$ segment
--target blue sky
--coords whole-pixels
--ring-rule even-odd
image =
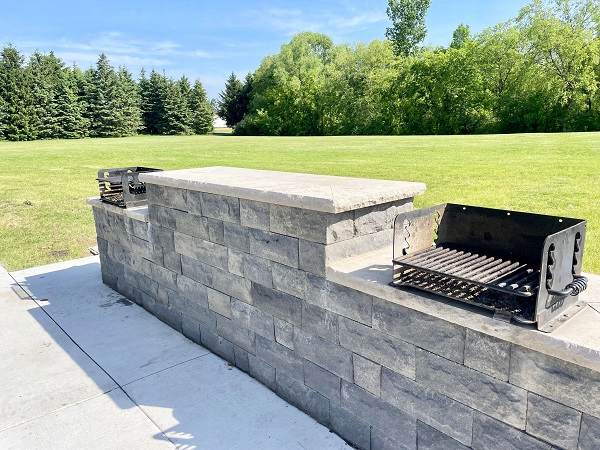
[[[137,77],[142,67],[162,71],[177,79],[184,74],[193,81],[199,77],[211,98],[217,97],[230,73],[235,72],[240,79],[257,68],[264,56],[274,53],[295,34],[302,31],[312,31],[328,34],[336,44],[362,42],[383,38],[389,22],[386,14],[387,0],[339,0],[201,1],[185,0],[155,1],[121,0],[85,1],[55,0],[49,1],[29,0],[5,1],[0,10],[0,47],[11,43],[27,56],[37,49],[45,53],[52,50],[69,65],[75,63],[84,69],[95,63],[101,51],[106,53],[113,67],[125,66]],[[428,34],[425,43],[448,45],[457,26],[461,23],[467,23],[475,33],[495,24],[515,17],[527,0],[484,1],[478,0],[432,0],[427,17]]]

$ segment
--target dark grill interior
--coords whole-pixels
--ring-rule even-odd
[[[146,188],[144,183],[139,181],[139,173],[160,171],[162,169],[156,169],[144,167],[125,167],[121,168],[103,169],[99,171],[97,180],[99,183],[100,197],[102,201],[116,205],[124,208],[138,206],[145,204],[146,198]]]

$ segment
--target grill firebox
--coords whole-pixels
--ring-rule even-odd
[[[582,308],[583,302],[578,301],[578,294],[586,288],[588,280],[581,276],[581,265],[586,227],[584,220],[453,204],[445,204],[401,214],[396,217],[394,228],[393,286],[413,287],[496,311],[503,311],[519,322],[536,323],[540,331],[551,332]]]
[[[98,178],[100,194],[100,199],[105,202],[117,205],[124,208],[144,205],[146,202],[146,188],[144,183],[139,181],[139,173],[160,171],[163,169],[158,169],[142,167],[126,167],[122,168],[103,169],[98,171]]]

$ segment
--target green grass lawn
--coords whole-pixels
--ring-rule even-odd
[[[238,137],[225,134],[203,136],[157,137],[142,136],[118,139],[59,140],[14,143],[0,141],[0,264],[12,270],[89,255],[87,248],[95,244],[95,234],[91,209],[85,202],[86,197],[98,195],[97,169],[126,166],[144,166],[172,169],[219,165],[346,176],[425,182],[428,191],[416,200],[416,207],[451,202],[526,211],[586,219],[588,223],[584,268],[587,272],[600,273],[600,133],[570,133],[561,134],[389,137]]]

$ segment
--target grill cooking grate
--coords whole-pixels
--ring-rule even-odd
[[[415,279],[414,271],[427,273],[449,278],[483,287],[491,287],[497,291],[525,297],[533,296],[539,288],[539,270],[530,264],[487,255],[480,252],[453,245],[438,245],[393,260],[403,267],[415,270],[411,272],[401,272],[403,278],[413,272],[411,279]],[[404,284],[410,284],[406,280]]]

